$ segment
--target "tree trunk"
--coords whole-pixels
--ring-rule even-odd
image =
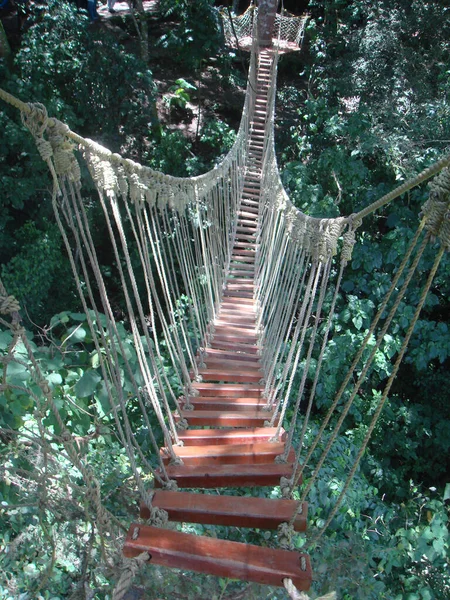
[[[276,13],[278,4],[278,0],[259,0],[258,5],[258,31],[259,45],[262,47],[268,47],[272,45],[273,33]]]
[[[146,17],[145,11],[142,0],[136,0],[137,18],[134,13],[132,0],[129,0],[130,11],[132,15],[138,35],[139,39],[140,51],[141,59],[148,64],[149,58],[149,51],[148,47],[149,43],[148,27],[148,23]]]
[[[11,49],[2,23],[0,20],[0,57],[5,57],[8,61],[11,56]]]

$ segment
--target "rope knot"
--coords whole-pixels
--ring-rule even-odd
[[[168,512],[161,508],[152,506],[150,509],[150,516],[146,523],[151,526],[159,527],[163,527],[169,522]]]
[[[178,490],[178,486],[176,481],[174,480],[169,480],[163,484],[163,489],[167,490],[168,491],[176,491]]]
[[[429,198],[422,207],[420,216],[426,218],[425,227],[430,233],[433,239],[439,238],[441,242],[446,248],[450,248],[450,221],[449,217],[450,209],[450,172],[449,168],[444,168],[439,175],[434,178],[429,184],[430,189]]]
[[[2,314],[9,315],[15,312],[20,312],[20,306],[19,301],[12,295],[8,296],[0,296],[0,313]]]
[[[292,539],[295,532],[294,527],[287,522],[283,522],[277,528],[278,532],[278,536],[279,546],[283,549],[288,550],[292,550],[293,546],[293,541]]]
[[[44,395],[47,396],[51,394],[51,390],[49,384],[46,380],[44,380],[39,383],[39,386]],[[64,435],[68,435],[70,440],[71,436],[70,434],[67,430],[61,434],[61,436],[64,441]]]
[[[280,482],[280,488],[283,498],[289,498],[291,493],[291,491],[292,483],[290,479],[285,477],[281,477]]]
[[[42,136],[48,125],[48,114],[45,106],[40,103],[27,103],[28,110],[28,114],[21,112],[22,123],[26,126],[34,137],[42,137]]]

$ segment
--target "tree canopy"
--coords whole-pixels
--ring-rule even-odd
[[[449,68],[450,38],[449,3],[441,0],[309,0],[310,15],[302,51],[281,57],[279,68],[276,129],[278,162],[286,189],[298,208],[314,217],[354,213],[442,156],[450,145]],[[87,13],[72,3],[51,0],[47,3],[29,2],[19,33],[13,22],[22,10],[19,2],[0,13],[12,51],[0,54],[0,85],[25,101],[44,103],[50,113],[81,134],[152,167],[173,175],[190,176],[209,170],[232,145],[239,119],[246,76],[246,56],[224,47],[214,1],[160,0],[158,12],[145,15],[140,25],[118,15],[90,25]],[[312,556],[316,579],[313,596],[335,590],[342,599],[444,600],[450,593],[449,503],[450,397],[450,264],[447,258],[439,271],[381,419],[346,501]],[[85,456],[102,471],[101,488],[111,513],[132,520],[137,494],[129,478],[129,464],[115,436],[111,415],[106,413],[97,353],[73,281],[71,268],[52,214],[49,174],[14,109],[1,105],[0,190],[0,269],[5,286],[21,303],[23,320],[37,360]],[[44,456],[34,443],[37,427],[35,401],[22,388],[34,389],[25,365],[15,364],[11,387],[0,390],[0,547],[3,577],[0,581],[0,599],[111,598],[116,566],[100,564],[102,548],[84,508],[83,490],[63,453],[57,459]],[[327,351],[325,377],[319,389],[308,441],[312,440],[330,403],[330,391],[352,359],[351,352],[363,338],[416,225],[428,188],[421,186],[378,213],[359,231],[351,266],[344,279],[333,326],[336,333]],[[419,290],[412,290],[403,301],[391,335],[386,336],[367,381],[345,421],[337,447],[310,496],[310,528],[321,527],[335,501],[356,452],[417,302]],[[283,591],[156,569],[137,582],[135,598],[283,598]],[[111,272],[111,256],[101,248],[104,229],[92,184],[84,173],[94,235],[105,274]],[[263,532],[223,530],[223,537],[269,545]],[[0,327],[0,353],[4,370],[11,337],[6,327]],[[132,362],[137,360],[126,321],[119,330]],[[42,417],[54,431],[53,448],[60,448],[58,424],[47,410]],[[120,281],[112,280],[118,317],[122,300]],[[142,23],[148,28],[148,54],[142,58]],[[424,253],[423,280],[434,256],[431,248]],[[192,531],[211,533],[207,526],[187,526]]]

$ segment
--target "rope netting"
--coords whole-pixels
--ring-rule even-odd
[[[236,142],[224,160],[208,173],[191,179],[166,176],[111,152],[95,142],[79,137],[57,120],[49,118],[41,105],[25,105],[0,90],[1,97],[19,108],[54,179],[53,208],[66,247],[99,360],[99,365],[118,439],[125,450],[139,494],[150,509],[153,522],[164,523],[168,517],[152,509],[151,481],[157,480],[165,489],[176,489],[175,481],[170,481],[159,451],[157,431],[162,431],[167,452],[173,462],[180,461],[172,447],[180,442],[177,431],[188,424],[182,420],[176,425],[173,414],[196,393],[192,383],[198,378],[202,354],[210,342],[230,263],[245,176],[253,167],[247,160],[257,85],[257,45],[254,41],[244,108]],[[293,497],[302,474],[309,473],[298,506],[298,511],[314,484],[346,417],[366,378],[401,303],[421,267],[421,258],[428,243],[438,237],[440,245],[384,390],[377,401],[367,433],[321,535],[339,509],[383,407],[443,255],[450,245],[450,181],[448,156],[360,213],[334,218],[312,218],[299,211],[288,198],[281,181],[275,156],[274,124],[278,54],[275,49],[269,91],[258,222],[255,282],[260,353],[264,376],[264,394],[273,416],[267,425],[278,425],[276,440],[283,426],[288,433],[283,461],[294,448],[296,459],[293,477],[280,483],[283,496]],[[415,235],[392,277],[392,282],[313,442],[306,448],[305,440],[316,392],[332,338],[334,315],[344,271],[350,262],[358,228],[369,214],[440,171],[430,185],[431,192]],[[40,369],[17,315],[18,303],[1,287],[0,296],[2,317],[0,323],[11,332],[12,340],[3,359],[3,390],[17,386],[8,375],[8,366],[20,360],[32,374],[35,388],[30,391],[36,404],[36,420],[43,447],[49,448],[53,433],[46,428],[42,413],[50,409],[58,422],[67,459],[75,465],[85,482],[99,532],[116,538],[120,523],[103,507],[99,486],[91,467],[80,458],[75,441]],[[121,301],[139,365],[137,371],[132,367],[120,333],[121,325],[101,262],[92,225],[94,212],[92,201],[83,196],[78,162],[72,142],[76,142],[96,188],[102,216],[102,251],[110,254],[115,276],[121,283]],[[302,18],[277,16],[278,37],[299,44],[304,26]],[[238,39],[251,34],[255,8],[233,20]],[[144,448],[134,432],[130,413],[138,411],[147,436]],[[279,540],[290,540],[296,514],[279,532]],[[128,582],[135,567],[127,566],[122,579]],[[338,414],[336,424],[329,428],[336,410]],[[20,341],[26,353],[16,352]]]
[[[249,50],[252,44],[254,23],[256,23],[258,18],[258,7],[254,5],[250,5],[248,9],[241,15],[235,15],[223,10],[221,12],[223,31],[226,44],[234,49],[238,47]],[[300,50],[304,36],[304,32],[308,16],[295,16],[285,11],[276,14],[273,32],[273,40],[274,46],[281,50],[286,47],[292,50]]]

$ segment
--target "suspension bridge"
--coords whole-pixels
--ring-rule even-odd
[[[277,66],[280,53],[300,49],[306,18],[274,14],[271,41],[262,44],[257,32],[258,14],[254,9],[231,21],[224,17],[224,33],[229,44],[245,43],[251,52],[247,91],[239,132],[231,152],[211,171],[195,178],[176,178],[153,171],[72,132],[62,123],[49,117],[42,105],[27,105],[0,90],[1,98],[19,108],[53,177],[53,207],[90,326],[117,436],[125,449],[141,500],[140,520],[128,526],[122,554],[131,560],[285,587],[293,598],[312,584],[310,557],[294,548],[294,534],[307,529],[308,496],[404,297],[416,274],[422,254],[430,241],[439,238],[440,244],[390,376],[374,410],[359,451],[322,530],[317,533],[313,542],[323,533],[341,506],[384,404],[441,261],[450,244],[448,156],[357,214],[331,218],[311,218],[297,209],[288,198],[280,179],[274,150],[274,118]],[[367,216],[436,174],[417,229],[366,334],[314,440],[305,444],[309,420],[332,332],[333,317],[343,274],[351,258],[357,230]],[[100,536],[117,527],[117,519],[104,508],[95,473],[83,460],[46,383],[19,322],[17,304],[2,287],[2,313],[11,315],[15,343],[21,339],[31,359],[30,369],[48,407],[57,417],[65,450],[83,476]],[[116,275],[121,282],[127,324],[135,342],[132,350],[124,346],[92,233],[89,205],[83,197],[78,159],[74,156],[74,142],[80,150],[97,189]],[[276,547],[265,547],[185,533],[172,526],[178,522],[275,530]],[[116,587],[114,600],[121,600],[136,568],[129,562]],[[250,488],[268,490],[266,497],[242,495]],[[139,436],[136,427],[136,412],[140,413]],[[158,429],[163,435],[163,445],[157,443]],[[140,365],[137,371],[132,366],[132,355]],[[279,498],[269,494],[278,485]]]

